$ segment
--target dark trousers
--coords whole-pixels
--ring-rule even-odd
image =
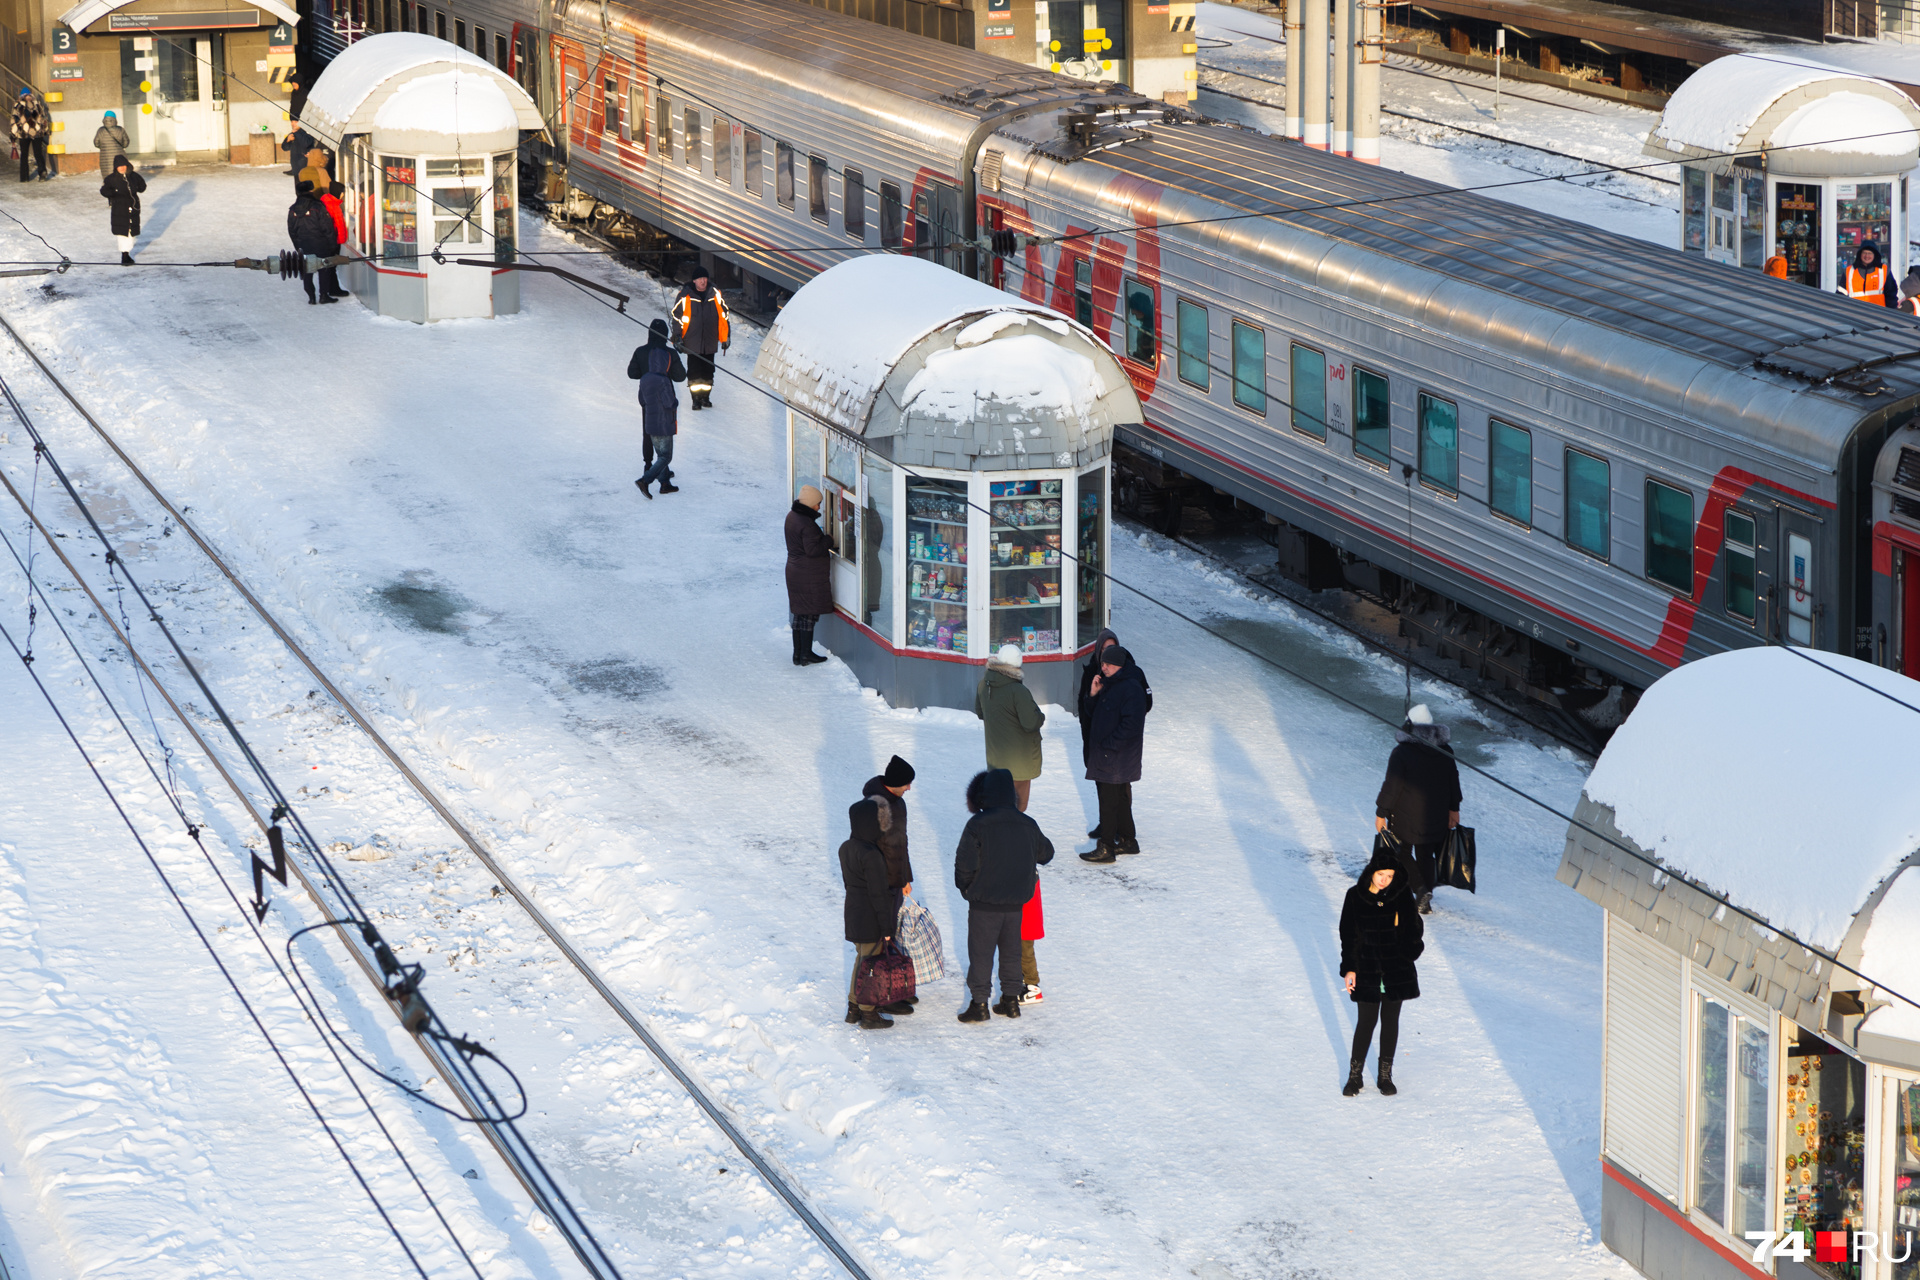
[[[669,465],[672,460],[675,436],[670,434],[648,437],[652,446],[653,460],[640,479],[640,484],[645,485],[664,480],[669,471]]]
[[[1021,929],[1021,910],[997,911],[970,907],[968,918],[968,955],[967,986],[974,1001],[984,1004],[989,1001],[994,955],[998,952],[1001,993],[1017,1000],[1023,992]]]
[[[1096,783],[1101,840],[1114,841],[1137,838],[1132,811],[1131,783]]]
[[[42,137],[18,140],[20,172],[20,182],[29,181],[31,165],[39,177],[47,174],[47,140]]]
[[[706,402],[710,402],[710,393],[713,385],[715,370],[715,357],[712,353],[702,354],[689,351],[686,358],[687,374],[687,385],[690,393]]]
[[[1395,1056],[1402,1000],[1357,1004],[1359,1015],[1352,1042],[1352,1061],[1363,1062],[1367,1054],[1377,1019],[1380,1026],[1379,1060],[1391,1061]]]
[[[341,292],[337,275],[337,269],[333,267],[324,267],[317,274],[318,278],[319,296],[335,296]],[[307,298],[312,302],[316,297],[315,274],[302,272],[301,279]]]
[[[1437,885],[1439,857],[1444,847],[1444,841],[1428,844],[1417,844],[1413,846],[1414,872],[1419,884],[1417,892],[1431,892]]]

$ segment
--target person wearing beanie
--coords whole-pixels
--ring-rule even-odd
[[[288,168],[285,172],[290,176],[296,176],[296,184],[300,179],[300,171],[309,165],[308,156],[318,145],[313,136],[306,131],[296,117],[291,120],[292,129],[280,145],[280,149],[288,153]]]
[[[670,400],[672,404],[672,417],[677,432],[677,396],[669,384],[685,381],[687,374],[678,354],[669,347],[667,321],[656,317],[650,324],[648,342],[634,351],[629,363],[627,377],[641,381],[640,402],[643,412],[643,472],[652,472],[655,459],[654,433],[648,428],[649,422],[657,425]],[[671,465],[661,468],[658,476],[660,494],[676,493]],[[666,380],[650,386],[646,380],[651,373]],[[652,496],[640,480],[635,481],[643,493]],[[650,409],[648,403],[650,390],[655,403]]]
[[[1340,969],[1348,995],[1358,1007],[1358,1019],[1351,1046],[1350,1071],[1342,1095],[1352,1097],[1361,1091],[1364,1065],[1377,1020],[1381,1029],[1376,1084],[1384,1095],[1398,1092],[1392,1077],[1402,1003],[1419,997],[1416,963],[1424,948],[1423,927],[1411,888],[1402,882],[1405,874],[1392,852],[1377,849],[1354,885],[1347,891],[1339,920]]]
[[[992,1012],[1008,1018],[1018,1018],[1026,986],[1019,961],[1024,907],[1038,890],[1038,867],[1051,862],[1055,850],[1034,820],[1018,810],[1012,776],[1006,769],[991,769],[977,775],[968,786],[968,807],[973,811],[956,848],[954,882],[969,904],[967,984],[971,1001],[958,1019],[969,1023],[988,1022],[993,961],[998,954],[1001,1000],[992,1006]]]
[[[93,142],[97,152],[100,172],[103,181],[111,175],[116,161],[120,158],[126,156],[131,144],[128,133],[118,122],[116,112],[109,110],[104,113],[102,123],[94,135]]]
[[[1145,719],[1151,705],[1151,693],[1143,673],[1125,648],[1115,643],[1100,654],[1100,672],[1090,684],[1091,702],[1086,730],[1089,740],[1086,777],[1095,783],[1099,802],[1098,841],[1095,850],[1079,855],[1085,862],[1106,864],[1116,861],[1118,855],[1140,853],[1132,811],[1131,784],[1141,778]]]
[[[1413,705],[1395,736],[1396,745],[1390,755],[1385,776],[1376,799],[1376,831],[1388,831],[1412,852],[1410,870],[1418,881],[1405,886],[1417,895],[1419,911],[1431,914],[1431,897],[1437,881],[1438,861],[1449,831],[1460,824],[1461,786],[1447,726],[1435,723],[1427,705]]]
[[[812,639],[819,616],[833,611],[831,584],[831,541],[818,525],[824,496],[816,486],[803,485],[785,520],[785,536],[788,553],[785,569],[793,644],[793,665],[804,666],[827,661],[826,657],[813,652]]]
[[[890,812],[891,822],[879,844],[886,861],[888,882],[891,888],[904,896],[912,893],[913,872],[909,854],[908,829],[908,810],[904,795],[912,786],[916,772],[907,761],[896,755],[890,759],[884,772],[868,780],[863,787],[862,796],[887,806]]]
[[[297,185],[297,198],[288,210],[287,225],[293,248],[302,255],[325,258],[335,255],[340,247],[333,215],[315,194],[312,183],[303,181]],[[313,273],[302,270],[301,280],[310,305],[334,303],[339,289],[335,267],[327,266],[319,271],[320,285],[317,294]]]
[[[137,265],[130,252],[140,231],[141,209],[140,195],[146,188],[146,183],[124,155],[116,158],[113,172],[103,182],[100,192],[110,203],[110,229],[121,251],[120,265]]]
[[[854,977],[850,977],[846,1020],[866,1030],[886,1029],[893,1024],[886,1014],[912,1013],[912,1005],[904,1001],[880,1007],[855,1002],[854,985],[860,960],[880,954],[896,933],[901,894],[889,887],[885,859],[879,844],[886,836],[891,817],[887,806],[864,798],[849,807],[850,835],[838,850],[845,892],[843,915],[845,937],[856,949]]]
[[[989,769],[1005,769],[1011,774],[1019,811],[1027,810],[1032,780],[1042,772],[1043,754],[1040,730],[1046,719],[1024,682],[1023,657],[1020,648],[1007,643],[990,658],[977,688],[974,709],[984,728],[986,762]]]

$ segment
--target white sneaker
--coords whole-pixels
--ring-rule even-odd
[[[1020,1000],[1020,1004],[1035,1004],[1043,1002],[1044,998],[1042,991],[1036,986],[1026,986]]]

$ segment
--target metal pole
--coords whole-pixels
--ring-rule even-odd
[[[1326,151],[1328,145],[1328,118],[1329,106],[1328,77],[1330,0],[1305,0],[1302,58],[1302,141],[1309,147]]]
[[[1354,159],[1371,165],[1380,163],[1379,126],[1381,102],[1381,79],[1385,50],[1382,38],[1382,5],[1374,0],[1357,0],[1355,11],[1358,39],[1353,42],[1354,66],[1352,88],[1352,154]]]
[[[1502,26],[1496,30],[1494,59],[1495,63],[1496,92],[1495,103],[1495,120],[1501,120],[1501,81],[1503,57],[1505,46],[1505,30]]]
[[[1351,86],[1353,43],[1353,0],[1334,0],[1333,27],[1331,138],[1333,154],[1350,155],[1352,148],[1351,117]]]
[[[1301,135],[1302,71],[1304,41],[1300,20],[1305,0],[1285,0],[1285,14],[1284,25],[1286,40],[1285,137],[1299,139]]]

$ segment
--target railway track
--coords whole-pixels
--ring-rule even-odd
[[[872,1273],[771,1156],[752,1143],[724,1106],[689,1072],[651,1030],[641,1012],[615,990],[554,919],[500,862],[493,851],[419,774],[354,699],[322,667],[188,519],[187,510],[169,499],[81,400],[3,315],[0,330],[105,446],[251,611],[447,830],[471,854],[603,1004],[674,1080],[678,1087],[755,1170],[762,1181],[855,1280],[871,1280]],[[259,821],[256,799],[228,770],[189,714],[135,649],[77,566],[60,550],[55,534],[9,482],[7,489],[150,682],[244,808]],[[555,1191],[530,1151],[517,1149],[488,1122],[485,1104],[454,1087],[455,1094],[538,1205],[565,1232],[567,1219],[551,1207]],[[596,1246],[585,1248],[569,1234],[576,1255],[597,1278],[619,1276]],[[329,883],[288,859],[315,904],[327,903]],[[429,1050],[429,1056],[453,1085],[445,1064]],[[377,987],[384,985],[377,970],[367,970]],[[366,970],[366,959],[356,950],[354,956]]]

